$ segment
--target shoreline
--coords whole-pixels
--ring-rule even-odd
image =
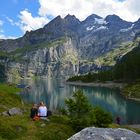
[[[100,83],[102,82],[98,83],[94,82],[90,83],[78,82],[67,82],[65,83],[69,85],[82,86],[95,87],[101,87],[114,88],[118,88],[122,89],[126,84],[127,83],[116,83],[112,82]]]
[[[99,87],[114,88],[119,88],[121,90],[125,85],[126,87],[127,83],[121,83],[107,82],[103,83],[99,82],[101,83],[93,82],[89,83],[79,82],[66,82],[66,84],[76,86],[80,86],[95,87]],[[140,102],[140,99],[138,98],[131,97],[125,96],[121,91],[120,94],[124,96],[127,100],[130,100]]]
[[[140,99],[131,97],[127,97],[125,96],[122,94],[125,98],[126,97],[126,99],[134,101],[140,102]]]

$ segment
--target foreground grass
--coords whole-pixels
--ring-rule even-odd
[[[111,124],[110,123],[109,128],[122,128],[130,130],[136,133],[140,134],[140,129],[136,128],[133,128],[127,125],[121,125],[115,124]]]
[[[37,121],[32,121],[29,117],[30,110],[31,106],[30,104],[27,105],[22,103],[22,102],[19,96],[16,94],[15,93],[20,91],[21,90],[17,88],[12,85],[0,84],[0,113],[9,109],[13,107],[18,107],[24,110],[24,111],[23,115],[9,116],[0,116],[0,140],[7,140],[11,139],[18,140],[25,140],[29,139],[34,140],[47,140],[45,139],[52,140],[65,140],[75,133],[75,132],[67,123],[67,117],[65,120],[65,117],[60,117],[60,120],[62,121],[57,121],[59,120],[59,116],[55,116],[55,115],[50,118],[51,121],[49,122],[41,120]],[[62,120],[63,118],[63,122]]]
[[[12,85],[2,84],[0,84],[0,113],[7,110],[8,108],[17,107],[15,106],[22,107],[22,103],[20,97],[16,94],[14,94],[18,92],[21,90]]]

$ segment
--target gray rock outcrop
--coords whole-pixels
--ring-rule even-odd
[[[108,128],[101,128],[89,127],[91,128],[86,128],[79,132],[74,135],[70,138],[67,140],[140,140],[140,135],[133,132],[129,130],[120,128],[116,129]]]
[[[7,111],[2,112],[0,115],[7,116],[20,115],[24,114],[23,113],[23,110],[19,109],[21,108],[15,107],[13,107],[15,108],[12,108]]]
[[[23,113],[23,111],[19,108],[16,107],[12,108],[8,110],[8,114],[11,116],[16,115],[22,115]]]

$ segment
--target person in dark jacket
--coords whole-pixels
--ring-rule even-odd
[[[33,119],[34,117],[38,115],[38,109],[36,104],[33,104],[32,108],[31,109],[30,117]]]
[[[116,118],[116,122],[119,126],[121,121],[121,120],[120,116],[117,116]]]

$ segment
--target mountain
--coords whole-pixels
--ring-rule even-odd
[[[15,40],[11,39],[5,40],[0,40],[0,62],[6,64],[7,70],[10,76],[15,74],[19,77],[29,76],[30,77],[35,75],[46,76],[68,76],[77,74],[86,73],[90,71],[95,71],[108,68],[107,66],[98,65],[94,63],[94,60],[114,50],[119,48],[124,44],[131,43],[134,39],[137,34],[140,30],[140,20],[133,23],[125,21],[116,15],[109,15],[105,18],[92,14],[83,21],[79,21],[74,15],[67,15],[64,19],[58,16],[51,21],[46,25],[44,27],[34,31],[26,32],[24,36]]]
[[[116,79],[128,81],[135,81],[136,79],[139,80],[140,78],[140,33],[135,40],[133,44],[133,45],[137,46],[134,49],[122,57],[117,63],[114,68],[114,72],[115,76]]]

